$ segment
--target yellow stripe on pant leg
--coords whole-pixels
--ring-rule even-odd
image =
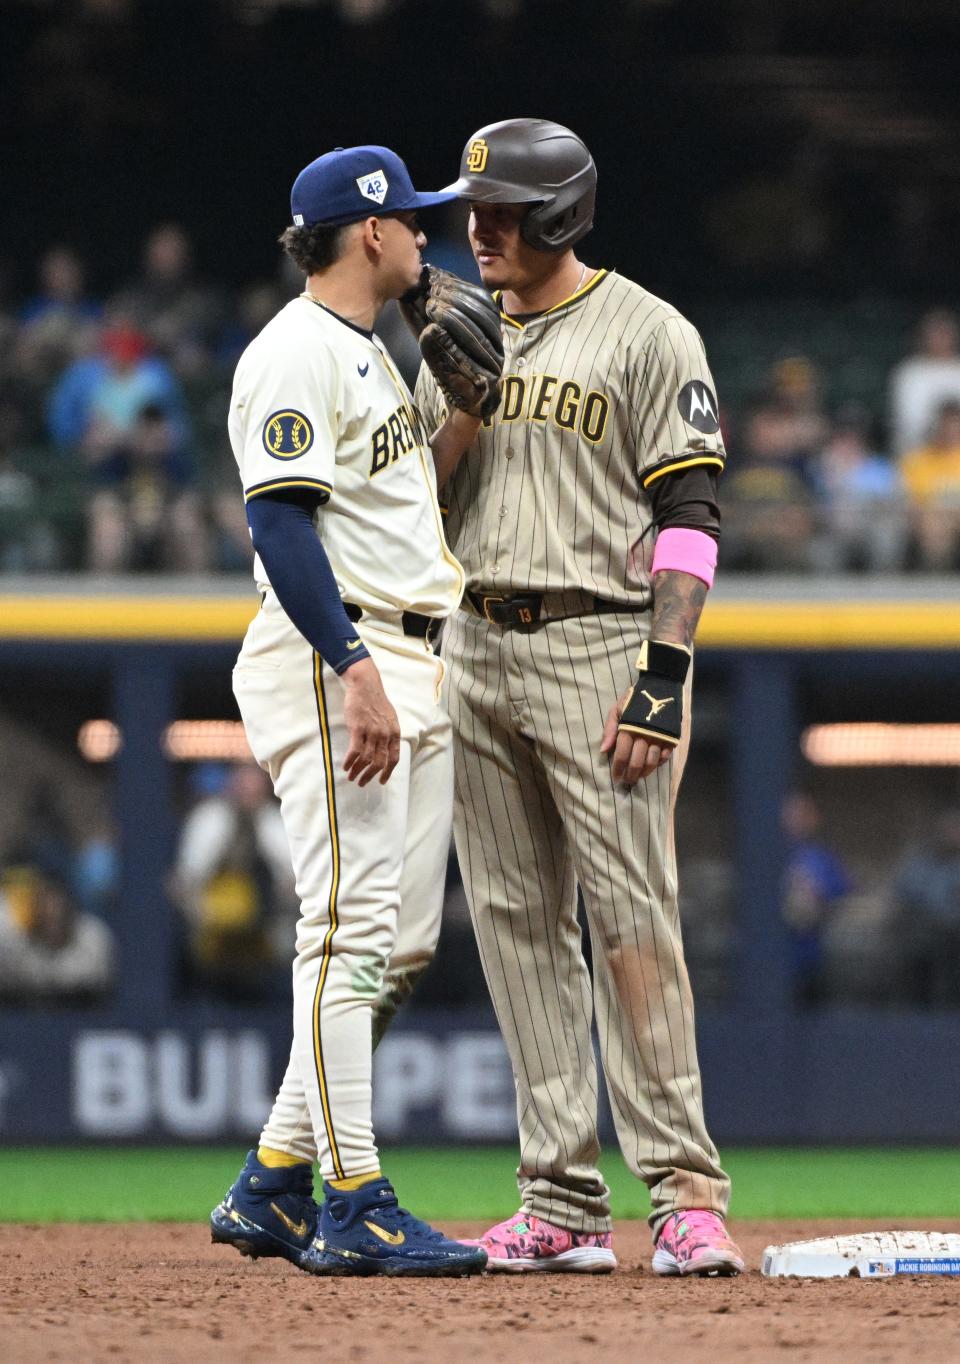
[[[325,1126],[336,1178],[343,1179],[344,1174],[335,1137],[324,1068],[320,1028],[320,1014],[321,1000],[332,953],[332,939],[337,927],[337,900],[340,877],[340,857],[332,754],[325,693],[321,674],[322,662],[319,654],[314,653],[314,687],[321,733],[327,790],[327,804],[333,868],[329,901],[330,926],[325,937],[319,976],[313,1003],[313,1035],[315,1064],[321,1098]]]

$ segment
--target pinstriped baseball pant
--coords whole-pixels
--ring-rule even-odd
[[[603,1067],[620,1145],[629,1166],[650,1189],[654,1233],[674,1210],[696,1207],[726,1212],[730,1185],[705,1126],[694,1032],[693,1002],[681,946],[672,814],[689,740],[689,717],[683,742],[671,761],[630,792],[615,788],[599,746],[608,707],[629,683],[649,618],[635,614],[587,616],[549,622],[530,631],[505,630],[461,609],[446,627],[442,653],[448,664],[447,698],[455,735],[455,833],[460,863],[486,977],[516,1080],[521,1154],[518,1179],[526,1211],[578,1232],[610,1229],[609,1192],[598,1169],[597,1076],[590,1028],[595,1013]],[[584,958],[577,916],[577,884],[582,889],[592,946],[593,989]]]

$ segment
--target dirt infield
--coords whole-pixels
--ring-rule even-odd
[[[9,1364],[70,1360],[71,1364],[207,1363],[255,1364],[316,1359],[329,1363],[452,1364],[520,1360],[524,1364],[575,1364],[595,1360],[610,1364],[762,1364],[782,1360],[820,1364],[955,1364],[960,1357],[960,1278],[816,1282],[762,1279],[755,1267],[767,1243],[869,1228],[871,1223],[745,1223],[735,1230],[752,1270],[737,1280],[662,1280],[650,1272],[647,1229],[639,1223],[619,1225],[615,1243],[622,1269],[610,1276],[491,1276],[455,1281],[314,1280],[279,1261],[246,1262],[228,1248],[212,1246],[202,1225],[0,1226],[0,1341]]]

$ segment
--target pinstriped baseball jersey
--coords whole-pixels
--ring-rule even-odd
[[[501,407],[482,429],[447,487],[447,535],[467,574],[467,587],[505,592],[581,589],[635,606],[651,601],[649,570],[653,546],[653,520],[648,490],[661,476],[699,464],[722,468],[725,458],[714,388],[701,339],[691,324],[672,306],[616,273],[600,271],[583,289],[525,324],[502,313],[506,357]],[[434,379],[423,366],[415,396],[430,431],[439,426],[445,410]]]
[[[303,295],[287,304],[249,345],[237,366],[228,425],[247,500],[274,489],[303,488],[320,494],[325,502],[316,515],[317,529],[344,597],[375,614],[408,610],[443,617],[456,608],[463,590],[463,573],[446,545],[436,497],[435,472],[427,435],[404,382],[378,340]],[[270,586],[258,556],[253,569],[259,586]]]

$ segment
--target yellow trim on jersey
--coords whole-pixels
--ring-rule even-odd
[[[567,306],[588,293],[599,284],[608,273],[607,269],[603,268],[598,270],[595,276],[587,283],[568,297],[542,312],[538,313],[536,320],[543,316],[547,316]],[[522,330],[526,326],[509,315],[500,305],[503,291],[499,290],[494,293],[493,297],[499,308],[501,319]]]
[[[604,268],[598,270],[595,276],[566,299],[546,310],[542,315],[548,315],[564,307],[588,293],[599,284],[602,279],[607,275],[608,271]]]
[[[667,474],[700,465],[714,465],[722,469],[726,466],[724,458],[718,455],[692,457],[688,459],[667,464],[657,468],[648,475],[642,478],[642,485],[645,489],[653,482]]]
[[[434,516],[443,558],[456,571],[459,583],[458,602],[462,599],[466,583],[466,576],[463,567],[450,550],[446,540],[443,520],[444,514],[441,510],[435,484],[435,478],[431,479],[426,463],[426,457],[422,443],[417,442],[421,470],[426,484]],[[385,368],[404,404],[410,405],[413,400],[402,379],[396,371],[385,349],[378,348],[383,358]],[[432,449],[430,455],[432,460]]]
[[[324,492],[324,501],[328,501],[332,493],[332,486],[324,481],[302,477],[300,478],[271,480],[255,485],[244,494],[245,504],[266,492],[289,488],[304,488]]]
[[[326,782],[328,822],[330,835],[332,862],[331,886],[328,904],[330,924],[324,939],[321,966],[313,1002],[313,1038],[315,1066],[319,1087],[325,1128],[336,1178],[342,1179],[344,1174],[333,1126],[324,1066],[320,1030],[320,1011],[322,995],[332,955],[332,940],[338,926],[337,903],[340,880],[340,855],[332,753],[320,654],[314,653],[314,688],[321,734]]]

